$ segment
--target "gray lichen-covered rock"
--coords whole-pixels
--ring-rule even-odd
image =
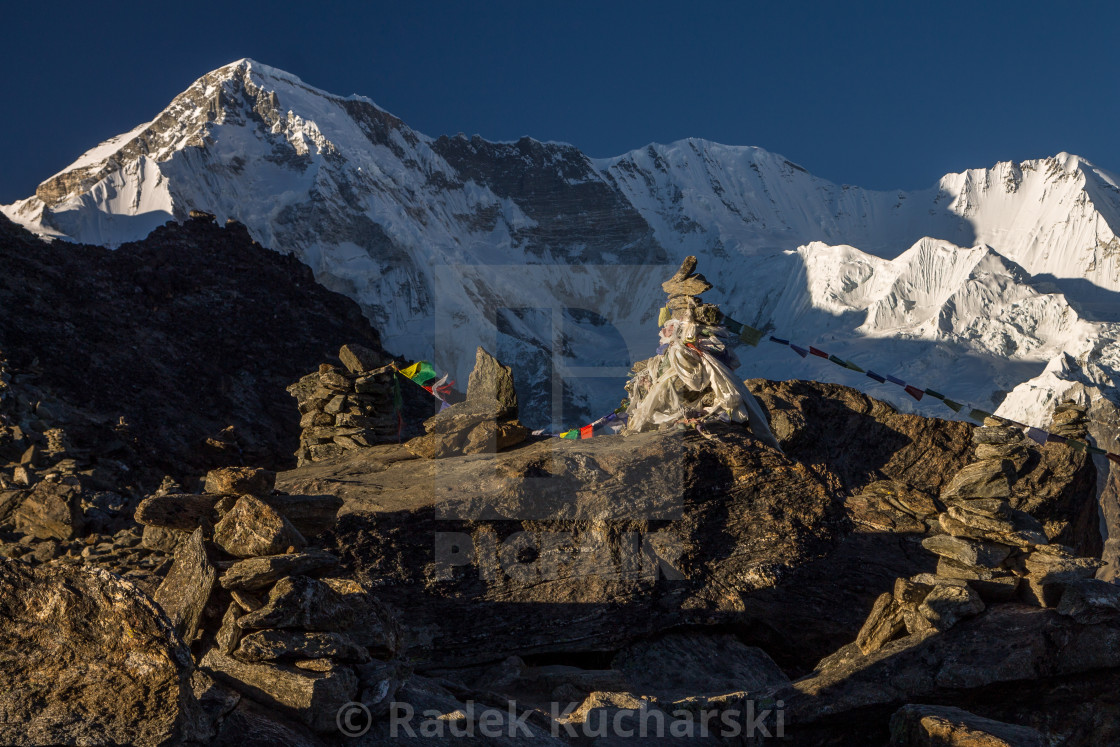
[[[197,634],[202,615],[214,586],[217,573],[209,558],[203,532],[199,527],[176,549],[174,562],[166,577],[155,593],[154,598],[168,616],[181,638],[189,644]]]
[[[214,542],[231,555],[242,558],[281,554],[293,547],[297,552],[306,546],[306,541],[290,522],[269,505],[250,495],[245,495],[238,499],[233,507],[214,528]]]
[[[0,743],[12,745],[95,744],[161,745],[195,738],[189,727],[195,722],[197,706],[190,686],[191,656],[158,607],[132,584],[101,569],[58,566],[36,569],[0,557],[0,705]]]

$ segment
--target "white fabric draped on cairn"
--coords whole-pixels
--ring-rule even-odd
[[[695,257],[687,257],[678,273],[663,285],[670,296],[668,308],[673,315],[661,326],[659,351],[653,358],[636,364],[634,377],[626,384],[630,397],[626,430],[633,433],[651,430],[684,421],[718,420],[747,423],[751,431],[768,445],[779,448],[771,432],[761,406],[732,372],[740,363],[724,342],[734,337],[719,321],[723,317],[716,306],[701,303],[697,295],[711,287],[702,276],[693,273],[696,263]]]

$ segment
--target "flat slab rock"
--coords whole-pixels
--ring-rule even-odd
[[[228,467],[212,470],[206,474],[204,485],[205,492],[213,494],[248,494],[260,497],[268,495],[273,489],[275,482],[275,473],[266,469],[241,466],[243,467]]]
[[[907,705],[895,712],[890,721],[891,747],[1048,747],[1050,743],[1039,731],[1029,727],[1011,724],[979,716],[959,708],[948,706],[924,705]]]
[[[338,558],[330,553],[312,550],[307,552],[283,554],[250,558],[236,562],[225,571],[220,580],[222,588],[248,591],[258,591],[270,588],[281,578],[298,575],[312,575],[332,569],[338,565]]]
[[[0,700],[0,743],[10,745],[94,744],[160,745],[192,739],[198,708],[189,682],[193,665],[189,651],[171,629],[159,608],[133,584],[98,568],[60,565],[36,568],[0,557]]]
[[[347,667],[340,667],[328,672],[312,672],[275,664],[243,662],[212,648],[202,659],[199,666],[216,678],[256,701],[274,708],[295,718],[315,731],[323,733],[337,732],[336,715],[343,705],[354,700],[357,694],[358,680],[353,671]]]

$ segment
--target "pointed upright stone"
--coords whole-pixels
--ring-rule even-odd
[[[481,347],[477,348],[475,366],[469,377],[466,396],[467,400],[497,400],[499,406],[496,417],[498,420],[516,418],[518,414],[518,401],[513,381],[512,370],[509,366],[505,366]]]
[[[217,572],[209,557],[201,528],[198,528],[184,541],[177,548],[170,571],[154,594],[154,600],[161,606],[182,639],[188,644],[193,641],[198,631],[203,612],[209,599],[215,583]]]

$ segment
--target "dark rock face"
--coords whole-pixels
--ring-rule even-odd
[[[1116,707],[1092,692],[1103,686],[1090,673],[1105,670],[1114,682],[1120,665],[1120,616],[1092,625],[1082,625],[1051,610],[1005,603],[939,634],[929,632],[900,638],[865,657],[853,643],[821,661],[811,675],[771,694],[787,704],[787,732],[811,744],[885,743],[889,714],[909,701],[963,705],[982,716],[1034,728],[1044,728],[1064,744],[1105,744],[1118,738]],[[1077,712],[1078,703],[1095,702],[1098,716]],[[1101,720],[1111,720],[1111,726],[1092,732]]]
[[[690,621],[735,621],[748,636],[789,637],[796,623],[783,632],[769,627],[779,606],[784,613],[799,607],[825,640],[855,634],[842,619],[832,630],[838,599],[822,587],[816,600],[784,584],[835,541],[840,519],[836,498],[813,474],[758,443],[740,428],[727,428],[711,440],[669,433],[563,442],[555,439],[497,455],[483,468],[474,456],[426,462],[402,458],[400,447],[376,447],[330,467],[309,467],[277,477],[284,488],[327,494],[338,489],[353,511],[377,510],[376,523],[343,516],[338,549],[352,572],[377,583],[379,596],[394,608],[409,610],[410,626],[434,631],[431,657],[449,666],[542,651],[613,650],[642,636]],[[807,647],[801,630],[796,635],[803,652],[832,650],[819,641]],[[612,522],[620,531],[603,532],[603,522]],[[437,517],[471,518],[466,524]]]
[[[0,557],[0,715],[0,743],[15,745],[82,744],[119,744],[156,745],[195,738],[188,728],[198,714],[189,678],[193,667],[189,652],[150,599],[132,585],[101,570],[60,567],[39,570]]]
[[[270,467],[291,465],[300,426],[283,388],[349,341],[380,352],[379,339],[355,303],[318,285],[305,264],[255,245],[242,225],[221,228],[208,219],[161,227],[145,240],[110,251],[99,247],[41,242],[0,215],[0,308],[20,310],[18,314],[0,314],[0,347],[15,374],[12,387],[35,387],[50,406],[75,447],[92,448],[131,465],[133,478],[147,479],[151,490],[165,473],[185,479],[216,466],[246,463]],[[236,437],[219,438],[218,433],[231,424]]]
[[[444,137],[432,141],[432,149],[445,159],[462,179],[487,185],[498,197],[511,199],[534,222],[533,226],[511,230],[514,240],[543,255],[581,263],[607,262],[604,253],[621,254],[622,259],[611,260],[625,263],[630,256],[644,263],[663,263],[668,256],[654,238],[652,229],[640,214],[615,190],[600,178],[585,155],[572,146],[542,143],[526,137],[515,143],[490,143],[480,138]],[[573,246],[580,246],[579,256],[571,256]],[[479,224],[479,230],[490,230],[494,226]],[[577,226],[585,230],[572,232]]]

